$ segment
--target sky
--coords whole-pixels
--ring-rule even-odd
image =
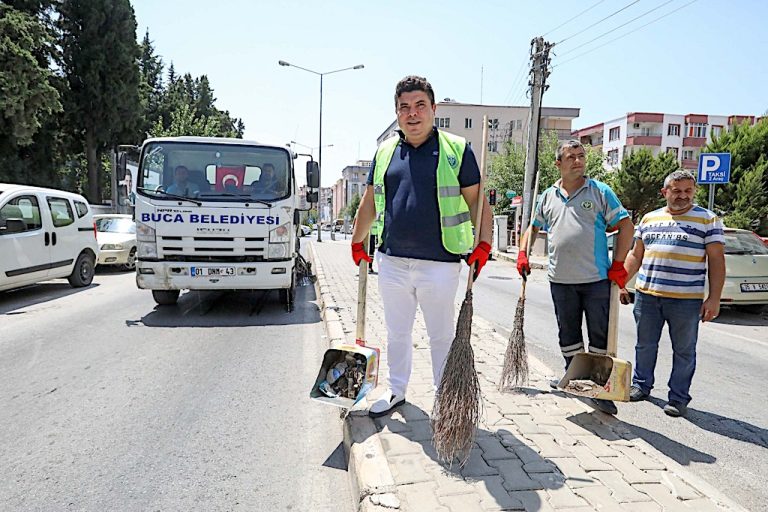
[[[245,138],[284,145],[296,140],[295,151],[318,154],[319,132],[320,77],[304,70],[278,65],[279,59],[321,73],[363,64],[365,68],[329,74],[323,77],[322,140],[322,160],[322,186],[330,186],[341,177],[343,167],[374,158],[377,138],[395,118],[394,85],[410,73],[428,78],[439,101],[448,97],[460,102],[505,105],[528,105],[526,78],[531,38],[542,35],[555,45],[543,106],[581,108],[581,116],[573,121],[574,130],[622,116],[628,112],[646,112],[763,115],[768,109],[768,33],[765,29],[768,3],[761,0],[570,0],[488,0],[468,1],[263,0],[133,0],[139,41],[147,29],[158,55],[179,74],[208,75],[219,106],[245,121]],[[296,171],[301,184],[305,173]]]

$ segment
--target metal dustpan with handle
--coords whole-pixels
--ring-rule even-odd
[[[368,268],[368,264],[364,259],[359,266],[358,299],[356,330],[356,340],[354,345],[343,343],[333,345],[325,352],[317,378],[310,392],[310,398],[328,404],[344,408],[350,408],[358,403],[372,390],[377,386],[380,355],[380,348],[367,346],[365,340],[365,322]],[[332,370],[337,363],[348,357],[355,357],[365,367],[363,380],[354,397],[331,396],[327,384]],[[367,252],[368,236],[363,244]]]
[[[612,281],[610,296],[607,348],[607,355],[580,352],[574,357],[565,375],[558,384],[558,389],[573,395],[599,399],[629,402],[629,395],[631,382],[632,366],[630,362],[616,357],[617,347],[619,304],[619,287]]]

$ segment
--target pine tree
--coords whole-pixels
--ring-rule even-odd
[[[88,197],[91,202],[101,203],[100,153],[108,147],[117,145],[137,132],[139,96],[139,72],[138,67],[139,47],[136,41],[136,23],[134,13],[129,0],[61,0],[59,26],[62,32],[63,68],[69,87],[65,100],[69,133],[84,150],[88,169]]]
[[[163,94],[163,63],[161,58],[155,54],[155,50],[147,30],[140,46],[141,54],[139,60],[140,84],[140,90],[142,110],[139,137],[141,141],[153,127],[161,113],[161,105]]]
[[[663,205],[663,199],[660,192],[666,176],[678,168],[677,161],[673,154],[662,153],[655,158],[650,150],[643,148],[624,155],[620,168],[614,176],[611,183],[613,189],[626,209],[630,210],[635,223],[641,219],[643,215]]]

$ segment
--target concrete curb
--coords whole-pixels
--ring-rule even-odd
[[[513,263],[517,263],[517,254],[513,253],[501,252],[495,249],[492,253],[494,259],[508,261]],[[546,261],[537,261],[539,257],[534,256],[529,258],[529,262],[532,269],[546,269],[547,265]]]
[[[348,463],[348,472],[354,498],[358,504],[356,509],[360,512],[383,512],[401,508],[395,489],[395,482],[374,422],[367,414],[367,411],[353,410],[344,416],[343,433],[343,445]],[[316,256],[312,242],[309,246],[310,257],[316,277],[315,288],[327,334],[329,346],[341,342],[348,342],[331,293],[325,282],[325,274],[321,262]]]

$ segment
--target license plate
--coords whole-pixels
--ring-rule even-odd
[[[768,283],[741,283],[740,286],[742,292],[768,292]]]
[[[190,275],[193,277],[222,276],[235,276],[235,267],[190,267]]]

